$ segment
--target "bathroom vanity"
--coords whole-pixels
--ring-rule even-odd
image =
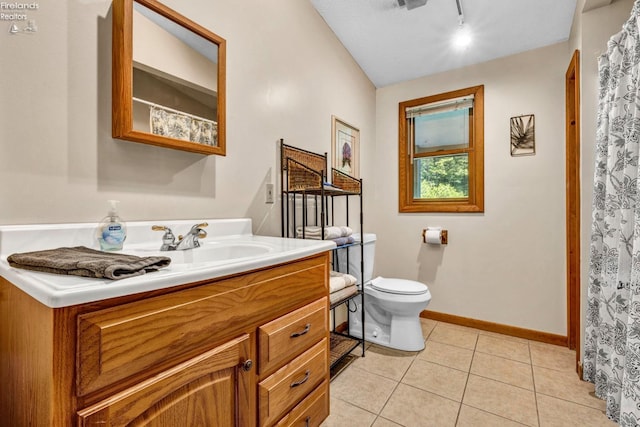
[[[329,242],[302,246],[289,240],[240,234],[211,236],[211,246],[254,243],[272,247],[269,252],[244,256],[236,253],[231,259],[193,262],[184,254],[175,254],[178,261],[160,272],[117,281],[66,277],[9,268],[6,262],[7,251],[32,240],[16,238],[11,227],[0,227],[0,325],[3,329],[0,338],[0,419],[12,426],[116,426],[133,425],[166,426],[186,425],[223,426],[319,425],[329,414],[329,361],[328,302]],[[129,224],[130,237],[150,225]],[[60,283],[57,288],[46,289],[57,278]],[[247,229],[247,223],[234,225]],[[85,235],[78,230],[71,235]]]

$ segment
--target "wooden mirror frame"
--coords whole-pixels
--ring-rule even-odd
[[[121,139],[175,149],[204,154],[226,155],[226,40],[167,7],[155,0],[113,0],[112,64],[112,137]],[[217,86],[218,97],[217,114],[218,138],[216,147],[149,133],[133,129],[133,6],[134,2],[138,3],[217,45],[218,49]]]

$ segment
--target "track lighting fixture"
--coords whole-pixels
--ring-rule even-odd
[[[397,0],[400,7],[405,7],[409,10],[419,7],[424,6],[427,2],[427,0]]]

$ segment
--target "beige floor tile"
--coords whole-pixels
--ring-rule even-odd
[[[555,397],[594,408],[600,410],[604,410],[606,405],[604,400],[599,399],[590,394],[594,392],[594,385],[589,382],[581,381],[575,372],[560,371],[534,366],[534,382],[536,392],[549,396]]]
[[[466,405],[462,405],[457,422],[456,427],[520,427],[524,425],[520,423],[471,407]]]
[[[530,363],[529,346],[528,344],[494,337],[485,335],[480,335],[478,338],[478,343],[475,351],[515,360],[526,363]]]
[[[420,360],[416,360],[411,366],[402,380],[403,383],[422,389],[459,402],[462,400],[468,374],[465,372],[430,362]]]
[[[569,350],[568,347],[561,345],[550,344],[550,343],[532,340],[528,340],[531,346],[544,347],[554,350],[568,352],[574,350]]]
[[[346,426],[359,427],[367,427],[371,426],[376,418],[376,415],[338,399],[332,398],[330,400],[330,415],[321,425],[321,427],[342,427]]]
[[[466,326],[451,323],[439,322],[439,324],[443,326],[443,327],[452,328],[471,333],[478,333],[482,332],[478,329]]]
[[[396,389],[380,414],[384,418],[404,426],[436,426],[440,427],[455,426],[456,418],[460,404],[446,398],[400,383]]]
[[[404,427],[399,424],[393,422],[384,418],[379,416],[374,423],[372,427]]]
[[[473,356],[473,351],[466,349],[446,344],[440,343],[436,341],[428,340],[424,350],[418,354],[417,359],[429,361],[435,363],[468,372],[470,367]]]
[[[539,394],[537,395],[537,401],[541,427],[615,427],[616,423],[608,419],[602,411],[577,404]]]
[[[351,354],[356,356],[361,357],[362,355],[362,345],[358,345],[354,350],[352,350]],[[373,344],[369,342],[365,341],[365,355],[368,350]]]
[[[439,323],[430,334],[428,341],[434,341],[472,350],[475,348],[478,335],[477,333],[464,330],[455,327],[443,326],[445,324]]]
[[[604,414],[605,402],[592,396],[593,385],[579,380],[575,372],[575,352],[562,347],[421,318],[422,331],[426,339],[426,349],[419,353],[398,351],[367,343],[366,356],[355,361],[331,383],[331,414],[321,427],[346,426],[352,427],[455,426],[464,427],[513,427],[525,425],[538,426],[538,417],[541,426],[616,427]],[[362,354],[358,347],[356,355]]]
[[[396,381],[374,374],[353,366],[350,366],[331,382],[331,396],[352,404],[373,413],[378,414],[397,385]]]
[[[529,390],[533,390],[533,379],[531,365],[513,360],[478,352],[474,354],[470,372],[476,375],[492,379]]]
[[[541,343],[530,343],[531,360],[533,365],[558,370],[575,372],[576,366],[576,352],[564,347]]]
[[[434,320],[430,319],[420,318],[421,327],[423,336],[426,340],[430,334],[437,324],[438,322]]]
[[[538,427],[538,422],[534,392],[474,375],[470,375],[467,384],[464,396],[463,403],[469,406],[486,411],[499,416],[531,426]]]
[[[401,379],[415,358],[417,354],[416,352],[406,352],[387,348],[376,345],[372,345],[365,351],[365,357],[361,357],[353,362],[353,366],[397,381]]]

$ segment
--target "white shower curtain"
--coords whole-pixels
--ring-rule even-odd
[[[640,142],[640,44],[638,26],[640,0],[636,0],[630,17],[621,31],[610,39],[606,54],[599,58],[600,87],[596,142],[596,157],[592,230],[591,235],[589,281],[585,342],[584,379],[594,383],[597,396],[606,400],[606,416],[624,426],[640,426],[640,185],[639,164]]]

